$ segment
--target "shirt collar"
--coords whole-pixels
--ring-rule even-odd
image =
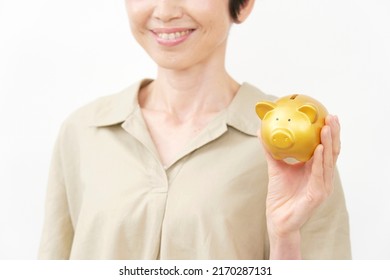
[[[95,115],[93,119],[93,126],[100,127],[109,126],[118,124],[122,123],[135,111],[139,108],[138,95],[139,89],[152,81],[151,79],[145,79],[137,82],[118,93],[110,96],[103,97],[100,102]]]
[[[255,106],[257,102],[267,99],[273,99],[272,97],[266,95],[258,89],[250,84],[244,82],[239,89],[236,95],[227,109],[227,119],[226,121],[228,125],[242,132],[252,136],[257,136],[260,124],[260,120],[257,115],[255,111]]]
[[[240,131],[249,135],[256,136],[259,128],[260,121],[255,112],[255,104],[260,101],[266,99],[275,99],[266,95],[256,88],[248,83],[243,83],[240,87],[236,95],[226,110],[226,124]],[[114,125],[122,123],[135,111],[139,109],[138,96],[139,89],[152,81],[151,79],[144,79],[127,88],[115,95],[103,97],[96,111],[96,114],[94,118],[93,125],[97,127],[101,127]]]

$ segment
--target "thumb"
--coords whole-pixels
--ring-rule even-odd
[[[277,174],[277,170],[279,170],[283,162],[283,161],[275,159],[269,151],[265,145],[263,140],[262,139],[260,134],[258,134],[261,142],[261,144],[265,158],[267,162],[269,174],[270,175],[273,173],[271,172],[276,172]]]

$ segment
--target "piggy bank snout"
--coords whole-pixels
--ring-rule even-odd
[[[271,135],[271,143],[278,148],[283,149],[287,149],[293,146],[294,144],[294,138],[292,134],[289,130],[285,129],[277,129],[273,131]]]

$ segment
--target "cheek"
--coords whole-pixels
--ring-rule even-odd
[[[218,17],[208,21],[208,22],[203,25],[204,27],[201,32],[203,33],[203,37],[202,44],[206,44],[210,50],[214,49],[214,48],[219,46],[225,42],[226,42],[229,34],[231,23],[220,17]]]
[[[223,30],[227,30],[233,22],[231,21],[228,5],[228,0],[199,0],[195,1],[189,2],[185,9],[188,14],[194,21],[199,23],[201,26],[210,28],[212,30],[218,30],[219,32],[223,32]]]
[[[126,9],[128,17],[129,22],[132,29],[135,28],[145,25],[147,20],[150,9],[149,5],[142,0],[127,0],[126,3]]]

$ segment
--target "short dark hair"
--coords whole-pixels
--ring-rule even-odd
[[[246,4],[248,0],[229,0],[229,8],[230,14],[232,18],[235,22],[238,22],[238,18],[241,8],[246,5]]]

